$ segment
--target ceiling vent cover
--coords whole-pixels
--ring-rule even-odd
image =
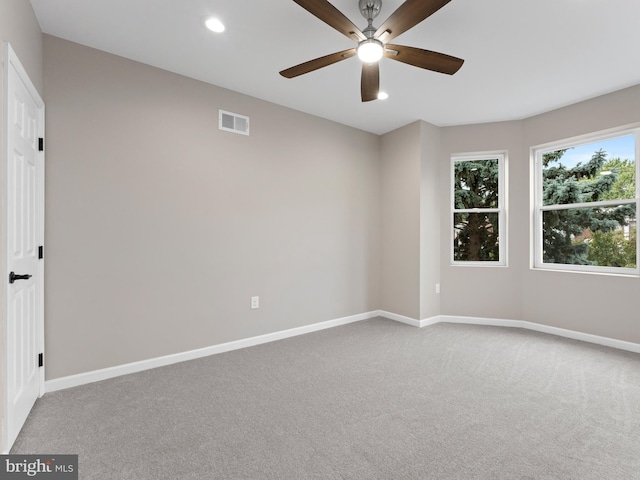
[[[249,117],[225,111],[219,109],[219,129],[222,130],[245,135],[249,135]]]

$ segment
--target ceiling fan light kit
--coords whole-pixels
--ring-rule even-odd
[[[379,86],[379,61],[383,56],[397,61],[428,70],[451,75],[457,72],[463,64],[464,60],[437,52],[387,43],[427,18],[447,4],[451,0],[407,0],[377,29],[372,25],[382,8],[382,0],[359,0],[358,4],[361,14],[367,19],[368,25],[363,31],[359,29],[327,0],[293,0],[310,13],[349,38],[358,42],[357,47],[311,60],[279,72],[285,78],[293,78],[333,64],[356,55],[363,61],[361,83],[361,98],[364,103],[378,98]]]
[[[379,40],[375,39],[368,39],[359,43],[357,50],[357,54],[361,61],[365,63],[374,63],[379,61],[383,57],[384,51],[384,45]]]

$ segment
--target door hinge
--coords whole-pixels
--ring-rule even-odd
[[[39,246],[38,249],[38,259],[43,259],[43,246]]]
[[[44,364],[43,353],[40,353],[38,356],[38,365],[39,367],[43,367]]]
[[[39,137],[38,140],[38,151],[44,151],[44,141],[43,137]]]

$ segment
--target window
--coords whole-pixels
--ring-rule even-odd
[[[637,252],[638,248],[637,223],[638,192],[636,182],[638,163],[637,159],[640,130],[636,128],[591,135],[534,148],[535,170],[534,267],[561,270],[638,275]]]
[[[505,244],[506,221],[505,208],[505,152],[497,153],[468,154],[452,157],[452,211],[451,215],[452,247],[452,263],[463,265],[506,265]]]

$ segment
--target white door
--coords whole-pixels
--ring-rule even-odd
[[[40,142],[44,128],[44,105],[10,46],[5,44],[5,116],[6,128],[5,215],[6,274],[4,284],[6,289],[4,378],[5,386],[4,449],[8,450],[15,440],[37,398],[43,391],[43,375],[39,366],[39,356],[43,351],[43,261],[39,258],[43,235],[44,158]]]

